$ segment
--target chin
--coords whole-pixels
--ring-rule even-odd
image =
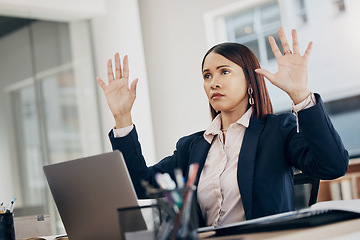
[[[224,104],[216,103],[215,104],[211,104],[211,105],[217,112],[220,111],[225,111],[229,109],[228,106],[224,106]]]

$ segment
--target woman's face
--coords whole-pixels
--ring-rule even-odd
[[[214,52],[212,52],[206,56],[204,63],[203,70],[204,88],[211,105],[216,111],[221,111],[222,113],[236,111],[240,111],[242,112],[246,110],[248,105],[248,98],[247,91],[248,85],[242,68],[238,65],[227,59],[221,55]]]

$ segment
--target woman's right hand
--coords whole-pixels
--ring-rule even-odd
[[[103,80],[99,77],[97,77],[97,81],[100,86],[103,90],[107,100],[107,102],[116,122],[116,128],[120,128],[128,126],[132,124],[131,114],[131,110],[136,97],[136,88],[138,80],[139,79],[135,79],[131,84],[129,89],[129,80],[128,82],[129,72],[128,58],[126,55],[123,60],[123,67],[121,67],[120,57],[119,53],[115,53],[115,79],[114,77],[112,65],[112,59],[108,60],[107,64],[108,78],[108,85],[105,84]]]

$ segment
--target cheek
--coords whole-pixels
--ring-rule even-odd
[[[209,88],[208,84],[204,83],[203,87],[205,92],[208,97],[209,97],[210,91],[210,86]]]
[[[241,79],[239,82],[239,80],[235,82],[233,86],[234,91],[236,89],[237,92],[243,94],[247,92],[247,83],[245,79]]]
[[[230,88],[231,92],[231,94],[237,98],[245,98],[247,95],[247,86],[246,82],[237,82],[236,84],[232,85],[232,88]]]

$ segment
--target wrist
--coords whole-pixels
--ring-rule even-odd
[[[125,127],[129,126],[133,124],[132,121],[131,113],[125,113],[127,114],[122,114],[115,116],[114,117],[116,129],[124,128]]]
[[[295,105],[299,104],[300,103],[306,99],[311,93],[309,89],[306,89],[306,90],[294,92],[290,94],[289,95]]]

